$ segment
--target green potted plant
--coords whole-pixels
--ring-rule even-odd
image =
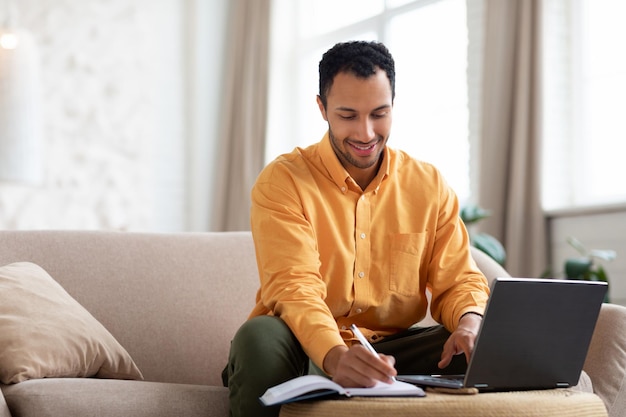
[[[604,268],[598,261],[604,261],[609,262],[616,258],[616,252],[612,250],[599,250],[595,249],[589,250],[577,239],[573,237],[568,237],[566,242],[578,252],[580,256],[565,259],[564,267],[564,274],[567,279],[609,282],[608,276]],[[608,292],[604,302],[609,302]]]
[[[460,216],[467,228],[470,236],[471,245],[479,249],[484,252],[502,266],[504,266],[506,259],[506,252],[502,244],[494,237],[486,233],[475,231],[474,224],[481,220],[490,216],[491,212],[476,205],[466,205],[460,209]]]

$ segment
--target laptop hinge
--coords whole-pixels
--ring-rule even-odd
[[[567,388],[571,385],[570,384],[562,382],[560,382],[556,384],[557,388]]]

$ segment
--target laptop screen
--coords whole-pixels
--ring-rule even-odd
[[[424,386],[441,386],[451,388],[477,388],[483,391],[496,391],[555,388],[572,386],[578,383],[602,303],[608,288],[605,282],[520,278],[496,278],[492,283],[490,296],[484,316],[466,374],[456,381],[446,376],[416,375],[399,375],[396,379]]]
[[[576,385],[580,376],[600,309],[607,290],[607,283],[586,281],[518,278],[497,278],[492,284],[492,290],[485,315],[465,378],[465,385],[485,389],[529,389],[563,387]]]

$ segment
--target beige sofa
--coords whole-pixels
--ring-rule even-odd
[[[227,390],[221,386],[221,371],[227,358],[229,341],[252,307],[258,281],[252,240],[249,232],[157,234],[91,231],[0,231],[0,267],[19,261],[28,261],[39,265],[66,290],[68,294],[99,322],[132,358],[145,380],[108,379],[88,377],[47,377],[0,385],[0,417],[93,416],[203,416],[226,417],[228,413]],[[604,401],[612,417],[626,415],[626,386],[624,378],[626,366],[626,308],[604,305],[585,368],[592,381],[594,390]],[[507,274],[481,252],[475,252],[475,259],[488,277]],[[20,306],[19,296],[9,296],[0,284],[0,295]],[[52,342],[41,342],[44,346],[35,345],[34,350],[53,351]],[[71,320],[59,320],[60,335],[70,326]],[[39,337],[33,336],[23,343],[39,342]],[[114,376],[110,369],[99,376]],[[55,308],[55,314],[64,308]]]

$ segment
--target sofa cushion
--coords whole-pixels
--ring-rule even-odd
[[[49,379],[30,380],[23,383],[1,386],[9,408],[14,417],[21,416],[54,417],[62,416],[99,417],[118,417],[122,416],[143,417],[169,417],[173,416],[196,417],[229,417],[228,388],[202,385],[121,380],[107,380],[87,378],[66,378],[58,379]]]
[[[15,383],[35,378],[56,377],[85,377],[94,376],[102,378],[133,379],[142,379],[141,373],[128,353],[104,327],[84,308],[74,299],[44,270],[36,264],[28,262],[19,262],[0,267],[0,344],[0,382],[7,384]]]

